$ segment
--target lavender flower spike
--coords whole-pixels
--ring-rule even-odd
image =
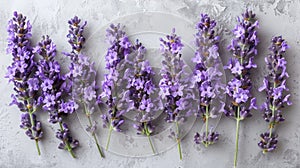
[[[108,150],[112,130],[121,131],[120,126],[124,123],[124,119],[122,117],[123,113],[127,111],[121,109],[120,104],[120,98],[116,92],[121,89],[117,87],[121,85],[122,80],[121,70],[124,66],[128,56],[131,52],[131,48],[132,46],[124,30],[123,31],[124,27],[121,27],[120,24],[116,25],[111,24],[107,32],[106,37],[107,41],[110,46],[105,57],[106,64],[106,68],[109,72],[105,76],[105,78],[102,84],[102,88],[103,92],[98,98],[99,100],[105,99],[105,104],[107,105],[108,109],[107,113],[103,114],[102,117],[104,123],[103,126],[109,128],[109,133],[107,141],[106,150]]]
[[[219,37],[215,35],[215,30],[216,22],[210,18],[207,14],[201,14],[201,18],[199,23],[197,24],[196,28],[198,31],[195,37],[196,41],[195,42],[197,49],[193,60],[196,64],[194,71],[194,85],[199,93],[198,105],[198,109],[195,113],[197,117],[202,117],[205,123],[206,127],[205,132],[201,134],[201,135],[197,132],[194,138],[195,143],[197,144],[201,143],[208,147],[208,145],[215,143],[219,139],[219,135],[217,132],[213,132],[213,128],[208,129],[209,118],[216,118],[216,111],[220,112],[222,107],[217,110],[215,106],[214,108],[212,103],[215,101],[221,101],[217,104],[223,104],[221,90],[225,90],[224,86],[221,82],[221,78],[222,74],[219,70],[221,66],[218,50]]]
[[[175,34],[175,29],[173,29],[171,35],[167,35],[165,40],[161,38],[161,51],[164,58],[162,62],[162,66],[161,73],[162,78],[159,83],[160,90],[159,94],[164,102],[164,111],[168,116],[164,119],[169,123],[174,123],[176,128],[176,133],[174,132],[171,133],[177,141],[179,154],[182,160],[181,145],[181,141],[179,124],[184,121],[187,113],[183,113],[188,109],[191,109],[191,104],[188,99],[193,95],[187,94],[190,92],[186,92],[189,90],[188,85],[189,80],[186,78],[184,78],[185,73],[184,69],[186,66],[181,58],[181,53],[183,46],[180,37]]]
[[[20,127],[26,130],[26,135],[30,137],[30,139],[35,140],[39,156],[40,152],[38,141],[42,138],[43,133],[42,130],[42,125],[40,121],[38,121],[35,112],[36,112],[39,86],[37,81],[39,81],[36,76],[35,73],[37,69],[34,60],[34,55],[32,52],[32,47],[30,41],[32,35],[31,32],[31,25],[29,21],[26,21],[26,17],[21,14],[14,12],[13,19],[9,20],[7,29],[8,33],[8,43],[7,52],[13,56],[13,61],[11,65],[7,69],[8,71],[5,77],[9,79],[9,82],[13,82],[14,86],[15,93],[11,95],[12,99],[11,105],[17,105],[21,112],[24,112],[21,116],[21,123]]]
[[[284,54],[289,47],[286,42],[281,36],[276,36],[278,37],[273,37],[271,41],[271,45],[269,49],[272,52],[265,59],[266,65],[268,72],[264,79],[263,84],[259,89],[259,91],[265,91],[266,95],[266,102],[262,105],[263,117],[265,121],[269,123],[269,131],[265,133],[261,134],[261,140],[257,145],[262,149],[264,153],[272,151],[276,149],[278,140],[277,139],[278,135],[272,132],[276,125],[284,121],[284,117],[282,115],[282,111],[281,109],[292,104],[290,100],[289,101],[290,94],[284,94],[289,90],[286,85],[286,81],[289,76],[286,70],[286,66],[287,62],[284,56]]]
[[[152,150],[155,155],[155,151],[152,142],[150,138],[154,131],[154,126],[151,122],[155,114],[158,109],[154,104],[159,100],[153,99],[153,94],[156,88],[153,82],[153,78],[155,74],[150,65],[148,60],[145,59],[145,55],[146,51],[145,47],[137,40],[135,46],[133,46],[133,61],[130,61],[128,67],[125,71],[124,77],[127,79],[128,83],[127,87],[128,89],[125,94],[125,99],[129,105],[128,111],[131,110],[135,110],[137,113],[135,119],[138,123],[134,125],[140,135],[141,134],[147,136]]]
[[[88,120],[89,124],[86,129],[93,137],[100,155],[103,159],[104,155],[98,141],[96,134],[96,122],[91,120],[91,114],[95,111],[96,99],[96,92],[99,87],[96,84],[95,77],[96,79],[96,71],[94,66],[94,62],[91,62],[89,58],[81,53],[83,47],[85,42],[85,38],[83,34],[85,26],[86,26],[87,22],[81,24],[81,20],[76,16],[68,21],[70,30],[68,36],[67,34],[68,41],[72,48],[72,52],[65,54],[71,58],[70,72],[67,75],[71,85],[72,85],[72,99],[78,106],[82,108]],[[74,110],[78,110],[77,108]]]
[[[230,99],[230,104],[226,107],[224,112],[227,117],[235,118],[236,122],[236,147],[234,159],[234,167],[238,166],[237,165],[238,149],[239,133],[239,129],[240,121],[252,116],[250,112],[252,109],[256,109],[256,99],[251,97],[251,93],[252,83],[250,79],[250,70],[257,67],[256,66],[253,61],[256,54],[257,56],[257,46],[259,42],[257,35],[258,22],[255,17],[255,15],[252,11],[246,10],[247,11],[241,15],[243,16],[238,18],[238,23],[233,32],[235,36],[231,43],[228,47],[229,51],[232,51],[233,55],[228,64],[225,68],[231,71],[233,78],[229,81],[225,91]]]
[[[73,112],[75,110],[72,106],[75,102],[65,102],[63,96],[68,94],[68,90],[65,86],[65,76],[61,75],[60,64],[55,60],[56,52],[56,46],[51,39],[47,36],[43,36],[41,41],[37,45],[34,49],[33,52],[40,55],[41,57],[38,64],[38,69],[37,73],[36,73],[40,80],[41,92],[41,96],[39,98],[39,102],[42,106],[43,110],[48,112],[49,116],[49,122],[53,124],[59,123],[59,128],[56,134],[57,138],[62,141],[59,145],[59,149],[64,149],[70,152],[71,156],[75,158],[73,151],[79,144],[78,140],[72,138],[69,131],[67,124],[63,120],[63,116]]]

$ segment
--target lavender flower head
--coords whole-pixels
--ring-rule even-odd
[[[232,101],[228,107],[224,112],[226,116],[237,118],[242,120],[253,115],[250,112],[251,109],[256,109],[256,98],[252,98],[250,91],[252,87],[252,83],[250,79],[250,70],[258,66],[253,62],[255,54],[257,56],[257,46],[259,42],[257,35],[258,22],[252,12],[247,10],[238,20],[238,24],[233,31],[235,38],[231,42],[231,43],[228,47],[229,51],[232,51],[233,55],[225,69],[229,69],[234,77],[228,83],[226,88],[226,92]],[[248,104],[249,100],[251,102]]]
[[[201,18],[199,23],[197,24],[196,28],[198,31],[195,36],[196,41],[195,42],[197,49],[194,57],[192,61],[196,63],[193,75],[194,86],[199,93],[198,103],[198,109],[195,113],[197,117],[202,117],[206,125],[206,131],[201,134],[201,135],[197,132],[194,138],[195,143],[199,144],[202,143],[207,147],[210,143],[211,144],[215,143],[218,139],[219,135],[217,132],[213,132],[213,127],[208,131],[208,122],[209,118],[215,118],[222,109],[222,107],[214,107],[212,103],[219,104],[225,104],[222,100],[223,98],[221,91],[225,90],[224,85],[221,81],[222,72],[220,72],[221,64],[219,57],[218,46],[219,40],[219,36],[215,36],[215,30],[216,22],[210,18],[207,14],[201,14]]]
[[[268,70],[268,74],[264,77],[263,84],[259,89],[260,92],[264,90],[267,96],[266,101],[262,106],[263,116],[265,121],[269,123],[269,131],[261,135],[261,140],[258,144],[262,149],[264,153],[272,151],[276,149],[277,145],[277,139],[278,135],[273,132],[274,127],[278,124],[284,121],[284,117],[282,115],[282,108],[283,108],[292,104],[290,100],[289,101],[290,94],[284,94],[289,91],[286,85],[286,81],[289,76],[286,70],[286,66],[287,62],[284,56],[284,54],[289,47],[286,42],[281,36],[276,36],[278,37],[273,37],[271,41],[271,45],[269,49],[271,53],[265,58],[266,66]]]
[[[72,48],[72,51],[69,53],[64,53],[71,58],[70,71],[67,75],[69,80],[72,87],[72,101],[78,104],[78,108],[73,109],[75,110],[82,109],[86,116],[89,124],[86,129],[93,137],[94,139],[101,157],[105,157],[104,156],[98,143],[95,130],[97,129],[95,120],[94,123],[91,118],[92,113],[95,111],[95,107],[97,100],[96,92],[99,88],[96,84],[96,71],[94,65],[95,63],[91,61],[88,57],[80,53],[84,46],[85,40],[84,34],[83,36],[85,26],[88,25],[86,21],[81,24],[81,20],[76,16],[68,21],[69,25],[69,34],[67,35],[68,41]]]
[[[233,31],[235,38],[231,42],[227,49],[233,53],[233,57],[229,61],[228,65],[224,67],[230,71],[233,77],[228,83],[225,91],[228,96],[230,102],[224,110],[225,116],[233,118],[236,120],[236,146],[234,158],[234,168],[237,164],[238,151],[239,131],[240,121],[252,116],[250,111],[253,109],[257,109],[256,104],[256,98],[253,98],[251,94],[252,83],[250,79],[250,70],[257,67],[253,61],[256,54],[257,56],[257,46],[259,42],[257,35],[258,22],[255,17],[255,15],[252,11],[246,10],[247,11],[241,15],[243,16],[238,18],[238,23]]]
[[[155,152],[152,143],[149,137],[153,134],[155,126],[151,122],[154,118],[155,112],[159,110],[155,105],[158,100],[154,98],[154,93],[156,89],[153,80],[155,74],[150,65],[149,61],[145,59],[146,49],[137,39],[135,46],[134,44],[133,49],[133,53],[132,51],[133,60],[128,62],[128,67],[125,71],[124,76],[128,81],[127,90],[124,95],[124,100],[126,100],[129,105],[128,111],[130,110],[134,110],[137,112],[135,118],[138,123],[133,126],[138,130],[137,134],[141,134],[147,136],[149,139],[150,144],[154,154]]]
[[[122,116],[127,110],[122,109],[121,99],[118,95],[120,90],[119,86],[121,86],[122,81],[122,77],[121,70],[124,68],[127,58],[131,52],[131,48],[132,46],[125,32],[123,26],[122,28],[120,24],[116,25],[111,24],[109,29],[107,29],[106,39],[110,47],[109,47],[105,57],[106,65],[106,69],[108,70],[108,74],[105,74],[103,83],[102,84],[102,88],[103,92],[99,97],[100,100],[104,99],[106,105],[107,105],[108,109],[107,113],[106,113],[101,116],[103,120],[103,126],[109,128],[109,134],[106,149],[108,149],[112,129],[119,132],[122,131],[120,127],[124,122]]]
[[[14,16],[8,23],[8,29],[7,27],[8,35],[8,43],[7,52],[13,56],[13,61],[11,65],[7,69],[8,71],[5,77],[9,79],[14,85],[14,89],[15,93],[11,95],[12,99],[11,105],[17,105],[21,112],[24,112],[21,116],[21,123],[20,127],[26,130],[25,134],[31,138],[29,139],[35,140],[36,142],[38,153],[40,156],[40,150],[38,145],[38,141],[42,138],[43,133],[41,127],[41,122],[37,120],[36,114],[35,114],[37,106],[38,92],[39,88],[38,81],[39,81],[35,75],[36,68],[36,64],[34,61],[34,55],[32,52],[32,47],[30,43],[31,35],[32,37],[31,30],[32,27],[29,21],[26,21],[26,16],[21,15],[14,11]]]
[[[183,76],[187,75],[184,70],[186,66],[181,58],[181,52],[183,48],[183,45],[181,41],[180,37],[175,34],[175,29],[173,29],[171,35],[167,35],[166,40],[161,38],[161,51],[164,58],[162,62],[162,66],[161,73],[162,78],[159,83],[160,90],[159,94],[164,102],[164,107],[163,111],[168,115],[165,119],[167,123],[175,123],[177,131],[177,133],[170,133],[175,136],[175,138],[178,143],[178,147],[180,155],[180,159],[182,159],[180,143],[180,135],[179,124],[183,122],[186,116],[191,110],[191,106],[190,99],[193,95],[189,87],[189,80]]]
[[[70,113],[72,113],[75,109],[73,105],[76,102],[65,102],[63,96],[68,94],[68,90],[65,86],[65,77],[61,73],[60,69],[60,64],[55,60],[56,52],[56,46],[51,39],[47,36],[43,36],[41,41],[37,45],[34,49],[33,52],[41,56],[41,58],[38,63],[38,70],[36,73],[40,80],[39,85],[40,83],[41,89],[41,95],[39,98],[39,102],[42,106],[43,110],[47,111],[49,115],[49,122],[53,124],[59,123],[60,127],[56,133],[56,137],[62,141],[59,145],[59,149],[64,149],[70,152],[73,157],[75,157],[72,149],[79,145],[78,141],[74,139],[70,136],[70,132],[69,129],[65,130],[67,128],[67,124],[63,122],[63,115]],[[64,138],[60,138],[62,134],[67,134]]]

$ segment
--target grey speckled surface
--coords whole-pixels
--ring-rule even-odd
[[[5,53],[6,43],[6,22],[12,16],[12,12],[16,10],[28,16],[32,22],[34,36],[33,43],[34,45],[42,34],[50,34],[57,45],[59,51],[68,51],[68,46],[66,40],[62,40],[67,30],[66,21],[76,14],[83,19],[88,21],[88,33],[95,31],[119,17],[139,12],[156,11],[173,14],[190,21],[196,23],[199,13],[206,12],[219,21],[222,34],[221,53],[223,64],[227,61],[229,54],[225,49],[231,36],[230,32],[235,23],[235,18],[247,7],[255,11],[260,21],[259,37],[261,41],[259,48],[259,54],[255,60],[259,67],[255,72],[254,89],[259,87],[264,72],[263,59],[266,54],[270,38],[274,35],[282,35],[288,41],[291,48],[287,53],[288,69],[291,77],[288,81],[294,105],[285,110],[286,122],[279,126],[277,130],[279,134],[279,147],[276,152],[264,156],[257,146],[260,132],[266,130],[266,124],[261,117],[259,111],[255,111],[252,118],[243,122],[241,126],[240,145],[240,151],[238,165],[242,168],[266,168],[270,167],[283,168],[300,168],[300,116],[299,112],[300,106],[299,101],[300,61],[299,57],[300,49],[300,0],[250,0],[246,1],[236,0],[164,0],[160,1],[148,0],[132,0],[90,1],[60,0],[46,1],[42,0],[32,1],[25,1],[15,0],[7,1],[1,0],[0,31],[0,78],[0,94],[0,168],[21,167],[25,168],[46,167],[52,168],[57,167],[87,167],[91,168],[118,167],[154,168],[159,167],[168,167],[173,168],[178,167],[191,168],[196,167],[217,168],[232,167],[234,148],[234,139],[235,121],[223,117],[217,129],[222,135],[219,143],[208,149],[192,144],[193,130],[183,139],[183,161],[179,160],[176,146],[171,149],[156,156],[139,158],[126,157],[106,152],[106,159],[100,159],[91,140],[85,138],[85,132],[78,122],[76,117],[70,118],[74,121],[71,129],[76,130],[75,136],[81,141],[81,146],[76,152],[78,159],[72,159],[66,152],[60,151],[56,148],[57,142],[52,133],[56,130],[55,126],[44,124],[46,137],[41,144],[42,156],[37,156],[34,143],[27,138],[19,127],[19,112],[15,106],[8,106],[12,88],[3,77],[6,72],[6,67],[11,63],[11,57]],[[262,101],[261,94],[256,91],[253,93]],[[46,114],[42,116],[46,123]],[[90,51],[98,48],[89,48]]]

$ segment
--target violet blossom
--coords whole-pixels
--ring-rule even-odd
[[[215,118],[222,109],[217,109],[213,105],[214,101],[218,101],[218,104],[223,104],[221,90],[225,90],[224,86],[221,82],[221,78],[222,74],[219,69],[220,69],[221,63],[219,57],[218,46],[219,40],[219,36],[216,35],[215,30],[216,22],[210,18],[207,14],[201,14],[201,18],[199,23],[197,24],[196,28],[198,31],[195,36],[196,41],[195,42],[197,49],[194,57],[192,61],[196,63],[193,75],[194,80],[194,84],[197,89],[199,96],[197,105],[198,109],[195,113],[197,117],[201,117],[205,123],[205,132],[201,133],[196,133],[194,137],[195,143],[199,144],[201,143],[208,147],[208,145],[215,143],[219,138],[219,133],[213,131],[213,126],[209,129],[208,125],[209,121],[209,118]]]
[[[59,123],[59,128],[56,134],[57,138],[62,141],[57,148],[66,150],[70,152],[71,156],[75,158],[73,151],[79,144],[78,140],[72,138],[70,131],[67,125],[63,120],[64,115],[71,114],[75,110],[74,103],[76,102],[64,102],[64,95],[68,95],[68,90],[65,86],[65,76],[61,75],[61,71],[60,64],[55,60],[56,54],[56,46],[51,39],[47,36],[43,36],[41,41],[37,45],[34,49],[33,52],[41,56],[41,58],[38,63],[38,70],[36,73],[40,80],[39,84],[41,87],[41,95],[39,98],[39,102],[43,109],[43,110],[48,112],[49,116],[49,122],[53,124]]]
[[[153,80],[155,74],[150,65],[149,61],[145,59],[146,49],[137,39],[136,43],[132,49],[132,56],[134,57],[132,61],[128,61],[128,67],[125,71],[124,76],[128,81],[127,88],[128,89],[125,93],[124,99],[126,100],[129,105],[128,110],[135,110],[136,112],[135,121],[139,122],[133,126],[138,130],[137,134],[139,134],[147,136],[153,153],[155,153],[155,151],[152,143],[150,137],[153,134],[155,126],[151,122],[155,114],[158,109],[155,104],[158,100],[153,97],[154,92],[156,89]]]
[[[262,106],[263,116],[265,121],[269,123],[268,131],[260,135],[260,141],[258,145],[263,151],[263,153],[270,152],[276,149],[278,140],[277,139],[278,135],[274,131],[274,127],[285,120],[282,114],[282,108],[283,108],[292,104],[290,100],[289,101],[290,94],[286,94],[289,90],[286,85],[286,81],[289,76],[286,70],[286,66],[287,62],[284,56],[285,52],[289,47],[286,42],[281,36],[276,36],[278,37],[273,37],[271,41],[271,45],[269,49],[271,53],[265,58],[266,65],[268,72],[263,81],[263,85],[259,89],[260,92],[264,90],[267,96],[266,101]]]
[[[255,17],[255,15],[252,11],[246,10],[247,11],[241,15],[243,16],[238,18],[238,23],[233,31],[235,38],[231,42],[227,49],[233,53],[233,57],[230,59],[228,65],[224,68],[231,71],[233,78],[229,81],[225,91],[229,98],[230,102],[225,109],[224,112],[227,117],[230,117],[236,120],[236,147],[234,159],[234,168],[237,164],[238,151],[239,129],[240,121],[252,116],[251,112],[250,114],[251,109],[256,109],[256,99],[252,97],[251,93],[252,83],[250,79],[250,70],[257,67],[253,61],[256,54],[257,56],[257,46],[259,42],[257,35],[258,22]]]
[[[81,20],[76,16],[68,21],[69,25],[69,34],[67,35],[68,41],[72,48],[72,51],[69,53],[64,53],[71,58],[70,71],[67,75],[69,80],[69,84],[72,86],[72,101],[79,105],[75,110],[77,111],[80,107],[86,115],[89,124],[86,129],[93,137],[100,155],[101,157],[105,157],[98,142],[96,134],[96,122],[91,120],[91,114],[95,111],[95,107],[97,99],[96,92],[99,88],[96,84],[95,77],[96,79],[96,71],[94,65],[95,63],[93,62],[86,56],[81,53],[83,47],[85,42],[85,38],[83,34],[84,33],[84,29],[87,23],[86,21],[81,24]]]
[[[186,110],[191,110],[191,104],[189,100],[192,96],[192,93],[189,84],[189,79],[185,78],[186,73],[185,68],[186,66],[181,57],[181,52],[184,46],[181,41],[181,38],[175,34],[175,29],[173,29],[171,34],[166,36],[166,39],[160,38],[161,44],[161,51],[164,58],[162,62],[162,66],[161,73],[162,78],[159,83],[160,90],[159,94],[164,103],[163,110],[168,116],[164,119],[169,123],[174,123],[176,128],[176,133],[174,132],[171,133],[174,137],[177,142],[179,151],[180,159],[182,159],[181,146],[181,132],[179,126],[182,123],[189,112]]]
[[[124,122],[122,115],[126,112],[122,107],[121,99],[118,92],[121,90],[119,86],[121,86],[122,81],[122,77],[121,70],[124,68],[127,58],[131,52],[132,45],[129,40],[124,30],[124,27],[119,24],[117,25],[111,24],[107,30],[106,39],[110,46],[107,51],[105,58],[106,64],[106,69],[108,70],[108,74],[105,74],[104,79],[102,83],[102,94],[97,98],[100,100],[104,99],[104,101],[108,108],[107,112],[102,115],[101,116],[103,120],[103,126],[109,128],[109,133],[107,141],[106,150],[108,150],[112,130],[118,131],[118,132],[122,131],[120,127]]]
[[[42,138],[43,135],[41,122],[37,120],[36,111],[38,103],[37,101],[38,97],[38,91],[40,87],[38,83],[39,81],[35,73],[37,69],[36,64],[34,60],[34,55],[32,52],[32,47],[30,41],[32,36],[31,31],[32,26],[29,21],[26,21],[26,17],[19,13],[15,12],[13,17],[8,23],[8,43],[7,52],[13,56],[13,61],[11,65],[7,67],[8,72],[5,77],[9,79],[14,85],[14,89],[15,93],[11,95],[12,99],[11,105],[17,105],[21,112],[23,112],[21,116],[21,123],[20,127],[26,130],[26,134],[30,139],[35,140],[39,156],[40,152],[38,141]]]

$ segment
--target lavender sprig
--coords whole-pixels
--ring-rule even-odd
[[[180,159],[182,159],[181,145],[181,141],[179,123],[183,122],[188,112],[184,114],[184,110],[191,109],[190,104],[188,99],[192,96],[186,92],[189,90],[188,85],[188,79],[184,77],[185,73],[184,69],[186,66],[181,58],[181,52],[183,48],[183,45],[181,41],[180,37],[175,34],[175,29],[173,29],[171,34],[166,36],[166,40],[160,38],[161,44],[161,51],[164,58],[162,62],[162,66],[161,73],[162,78],[159,83],[160,90],[159,94],[164,102],[164,111],[168,116],[164,119],[169,123],[174,123],[176,128],[176,133],[174,132],[171,133],[175,138],[177,142]]]
[[[69,34],[67,35],[68,41],[72,48],[72,51],[69,53],[64,53],[71,58],[70,71],[67,75],[72,85],[72,97],[73,101],[77,103],[83,110],[88,120],[89,124],[86,129],[93,137],[100,155],[103,159],[104,155],[100,146],[95,132],[97,128],[96,126],[96,122],[91,120],[91,116],[95,109],[96,100],[96,92],[99,87],[96,84],[95,77],[96,79],[96,71],[94,66],[94,62],[91,62],[89,58],[81,53],[83,47],[85,42],[85,38],[83,34],[85,27],[87,23],[86,21],[81,24],[81,20],[76,16],[68,21],[69,25]]]
[[[257,67],[256,66],[253,61],[255,55],[257,55],[257,46],[259,42],[257,35],[258,22],[255,17],[255,14],[251,11],[245,10],[247,11],[241,15],[243,16],[238,18],[238,23],[233,32],[235,36],[231,43],[228,47],[229,51],[232,51],[233,55],[225,69],[230,70],[234,78],[229,81],[226,88],[226,92],[229,97],[231,102],[227,107],[224,112],[227,117],[235,118],[236,122],[236,146],[234,160],[234,168],[237,164],[238,151],[239,131],[240,121],[252,116],[250,112],[251,109],[256,109],[256,99],[252,97],[250,92],[252,87],[252,83],[250,79],[250,70]]]
[[[120,86],[122,81],[122,77],[120,74],[120,70],[124,67],[126,59],[131,52],[131,44],[124,30],[123,31],[124,27],[121,27],[120,24],[116,25],[111,24],[109,29],[107,29],[106,39],[110,47],[109,47],[105,57],[106,64],[106,68],[109,72],[104,76],[105,78],[102,84],[102,88],[103,92],[99,97],[99,99],[106,99],[105,104],[107,105],[108,109],[107,113],[106,113],[101,116],[103,120],[103,126],[109,128],[109,133],[106,146],[106,150],[108,150],[111,134],[113,130],[120,132],[121,130],[120,126],[125,122],[121,115],[127,111],[121,109],[121,105],[120,100],[118,96],[118,90],[120,90],[119,86]]]
[[[26,130],[26,135],[36,142],[36,147],[39,155],[41,154],[38,142],[42,137],[43,134],[42,129],[42,125],[40,121],[38,121],[35,112],[36,112],[39,86],[37,81],[39,81],[35,75],[36,69],[36,64],[34,61],[34,55],[32,52],[32,47],[30,41],[32,35],[31,30],[32,27],[29,21],[26,21],[26,17],[19,13],[15,12],[13,17],[8,23],[8,43],[7,52],[13,56],[13,61],[11,65],[7,67],[8,71],[5,77],[9,79],[14,85],[14,89],[15,93],[11,95],[12,99],[11,105],[17,105],[21,112],[24,112],[21,116],[21,123],[20,127]]]
[[[154,126],[151,122],[155,114],[158,109],[154,105],[156,101],[153,97],[154,92],[156,88],[153,82],[153,78],[155,74],[150,65],[148,60],[145,59],[146,48],[137,40],[135,45],[133,47],[133,61],[129,61],[129,65],[124,74],[124,78],[126,78],[128,82],[127,86],[128,90],[125,93],[125,99],[129,105],[128,111],[131,110],[135,110],[136,112],[135,121],[139,122],[133,126],[138,130],[137,134],[139,134],[147,136],[152,150],[155,155],[155,151],[152,142],[150,138],[154,131]]]
[[[276,36],[278,37],[273,37],[271,41],[271,45],[269,49],[271,53],[265,58],[266,66],[268,70],[268,74],[264,77],[263,84],[259,89],[260,92],[265,91],[267,96],[266,101],[261,108],[263,112],[263,117],[265,121],[269,123],[269,131],[264,133],[260,135],[261,140],[257,145],[262,149],[263,153],[270,152],[276,149],[278,140],[277,139],[278,135],[273,132],[273,130],[277,124],[281,123],[285,120],[282,114],[282,109],[286,106],[292,105],[292,102],[289,100],[290,94],[284,94],[289,91],[286,85],[286,81],[289,76],[286,70],[286,66],[287,62],[284,56],[285,52],[289,47],[286,42],[281,36]]]
[[[69,151],[72,157],[75,158],[75,155],[73,151],[79,144],[78,140],[72,138],[69,130],[67,124],[63,120],[63,116],[67,114],[71,114],[75,109],[75,102],[65,102],[63,96],[68,94],[68,91],[65,87],[65,76],[61,75],[61,71],[60,64],[55,60],[56,52],[56,46],[51,39],[47,36],[42,36],[42,39],[37,45],[34,49],[33,52],[41,56],[41,58],[38,63],[38,70],[36,74],[39,78],[40,82],[39,83],[41,87],[41,95],[39,98],[39,102],[42,106],[43,110],[47,111],[49,115],[49,122],[53,124],[59,123],[59,128],[56,133],[56,137],[62,141],[57,148],[62,149]]]
[[[198,105],[198,109],[195,113],[197,117],[202,117],[205,124],[205,132],[201,133],[201,135],[197,132],[194,137],[194,141],[198,144],[201,143],[205,145],[205,147],[216,142],[219,138],[219,133],[213,131],[213,128],[208,128],[209,118],[213,118],[217,117],[216,112],[220,112],[221,109],[216,109],[212,103],[218,99],[220,104],[225,104],[221,101],[222,97],[221,90],[225,90],[224,86],[221,82],[221,78],[222,74],[219,69],[221,64],[219,58],[218,46],[219,40],[219,36],[215,36],[215,30],[216,22],[210,18],[207,14],[201,14],[201,18],[199,22],[196,27],[198,31],[195,37],[196,41],[195,42],[197,49],[194,57],[192,61],[196,63],[193,75],[194,80],[194,84],[197,89],[199,93]]]

